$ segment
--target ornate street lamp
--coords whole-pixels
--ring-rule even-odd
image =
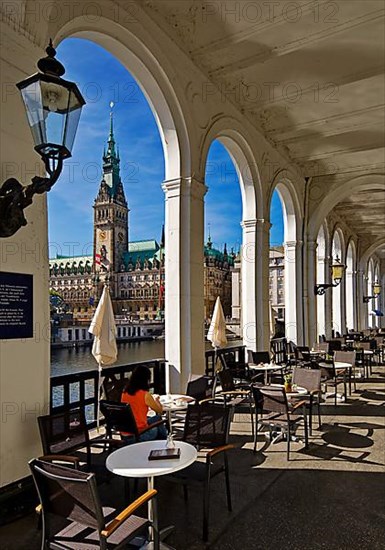
[[[17,84],[22,96],[28,121],[35,144],[35,149],[41,156],[47,172],[47,177],[36,176],[32,178],[32,183],[27,186],[22,186],[15,178],[11,178],[4,182],[0,190],[0,237],[9,237],[27,224],[23,210],[32,203],[33,197],[36,193],[41,194],[50,190],[61,174],[64,159],[71,157],[71,153],[82,108],[85,102],[76,84],[61,78],[65,72],[64,66],[55,58],[56,53],[51,41],[46,50],[47,57],[40,59],[37,64],[39,72]]]
[[[315,295],[324,295],[327,288],[336,287],[340,284],[345,270],[346,266],[340,263],[338,255],[335,260],[332,264],[331,267],[332,283],[316,284],[314,288]]]
[[[371,299],[374,299],[378,297],[381,293],[381,287],[380,283],[376,280],[372,285],[372,289],[373,295],[371,296],[364,296],[363,298],[363,302],[365,303],[369,303]]]

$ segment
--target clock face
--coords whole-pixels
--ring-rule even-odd
[[[101,240],[105,240],[106,238],[106,232],[104,231],[100,231],[99,235],[100,239]]]
[[[125,241],[124,240],[124,234],[121,232],[119,232],[118,235],[118,240],[121,242]]]

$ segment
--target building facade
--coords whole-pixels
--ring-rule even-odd
[[[274,325],[274,333],[277,329],[277,322],[281,326],[285,320],[285,295],[284,246],[278,246],[276,247],[271,247],[269,251],[269,301],[271,309],[271,316],[273,317],[270,322],[272,326]],[[232,295],[231,312],[232,324],[229,328],[239,336],[242,332],[242,299],[241,301],[242,290],[241,259],[239,254],[234,260],[231,270]]]
[[[163,228],[159,244],[155,239],[129,242],[129,210],[120,173],[120,158],[116,146],[113,125],[112,112],[110,118],[110,130],[106,149],[103,154],[103,175],[94,204],[93,256],[79,256],[73,257],[58,255],[50,261],[50,294],[60,296],[77,321],[85,321],[91,318],[98,300],[101,295],[105,280],[108,279],[115,314],[131,321],[149,321],[162,320],[164,316],[164,301],[166,285],[165,276],[165,245]],[[204,311],[205,319],[210,318],[218,295],[221,299],[225,316],[231,316],[231,269],[234,263],[234,252],[228,253],[225,243],[223,252],[213,247],[210,236],[204,248]]]

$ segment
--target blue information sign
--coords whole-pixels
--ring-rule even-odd
[[[14,273],[6,272],[0,272],[0,339],[8,339],[29,338],[33,337],[33,276],[29,274]]]

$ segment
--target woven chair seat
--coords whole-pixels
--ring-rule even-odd
[[[72,522],[55,535],[55,542],[60,544],[63,549],[74,550],[94,550],[100,548],[100,544],[98,532],[89,527],[80,524],[76,522]],[[135,536],[136,532],[141,533],[145,527],[149,525],[149,520],[135,516],[131,516],[108,538],[107,549],[113,549],[117,547],[127,538],[131,536]],[[103,512],[106,522],[112,520],[116,513],[115,509],[108,507],[103,507]]]

